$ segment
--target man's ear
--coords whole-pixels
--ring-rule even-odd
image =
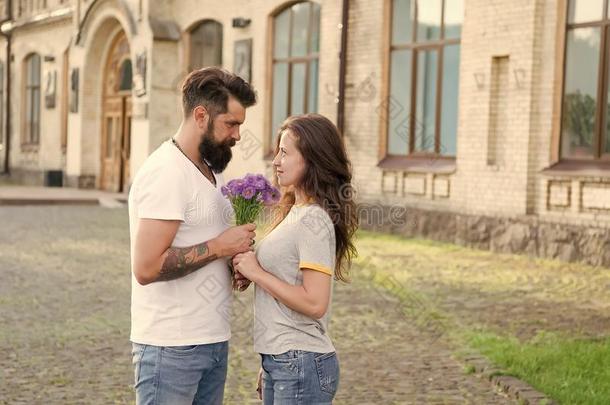
[[[209,118],[210,118],[207,110],[204,106],[198,105],[200,106],[196,106],[193,110],[193,117],[198,126],[202,129],[206,128],[208,126],[209,122]]]

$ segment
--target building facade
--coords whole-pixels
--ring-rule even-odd
[[[243,75],[256,87],[260,102],[250,110],[226,177],[268,171],[277,128],[287,115],[318,111],[338,123],[343,131],[354,169],[356,195],[363,208],[362,224],[366,227],[459,243],[482,248],[610,265],[610,109],[608,104],[610,60],[610,8],[607,0],[325,0],[303,1],[269,0],[226,0],[221,3],[204,0],[20,0],[2,2],[1,91],[2,165],[20,182],[42,184],[60,176],[65,185],[125,191],[144,158],[175,132],[181,120],[180,83],[189,70],[216,64]]]

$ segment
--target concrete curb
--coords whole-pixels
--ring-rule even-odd
[[[73,198],[61,199],[53,198],[49,199],[45,198],[2,198],[0,201],[0,206],[13,206],[36,205],[99,205],[99,198]]]
[[[463,359],[467,366],[473,367],[475,372],[485,379],[489,381],[494,387],[498,388],[504,392],[510,397],[518,401],[519,404],[528,405],[558,405],[558,403],[535,389],[524,381],[512,376],[502,374],[502,370],[490,363],[488,359],[478,354],[470,354]]]
[[[0,206],[23,206],[46,205],[75,205],[98,206],[109,208],[118,208],[126,206],[126,202],[119,199],[116,199],[100,197],[101,198],[0,198]]]

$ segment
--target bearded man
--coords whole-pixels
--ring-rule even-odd
[[[230,337],[231,289],[232,282],[228,268],[228,258],[249,250],[255,235],[255,224],[230,227],[232,208],[220,192],[223,184],[222,172],[232,158],[231,148],[240,140],[240,127],[244,122],[247,108],[255,104],[257,95],[248,83],[223,69],[212,67],[194,71],[187,76],[182,87],[183,121],[176,134],[157,149],[149,156],[136,175],[129,194],[129,211],[132,277],[131,326],[132,357],[135,370],[136,404],[222,404],[227,369],[228,341]]]

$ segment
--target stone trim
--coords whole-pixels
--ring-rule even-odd
[[[610,229],[578,225],[561,224],[544,221],[539,218],[526,216],[513,218],[505,218],[463,214],[450,212],[425,210],[401,206],[390,206],[378,204],[359,204],[359,214],[361,229],[397,234],[407,237],[420,237],[480,249],[503,253],[522,254],[551,259],[557,259],[570,262],[581,262],[589,265],[610,267]]]
[[[491,382],[491,384],[499,389],[510,397],[516,399],[521,404],[526,405],[543,404],[552,405],[557,403],[550,398],[535,389],[527,383],[513,376],[503,374],[502,370],[493,365],[483,356],[476,354],[470,354],[464,360],[468,367],[469,366],[481,377]]]

